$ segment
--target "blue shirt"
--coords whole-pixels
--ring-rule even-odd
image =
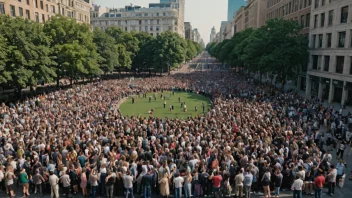
[[[243,182],[244,186],[251,186],[252,184],[253,179],[253,175],[250,173],[248,173],[244,175],[244,181]]]

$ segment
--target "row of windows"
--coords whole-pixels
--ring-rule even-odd
[[[298,11],[299,10],[303,9],[310,6],[311,4],[311,0],[292,0],[288,3],[287,3],[279,8],[267,14],[268,18],[276,18],[285,16]]]
[[[320,24],[319,21],[319,14],[314,15],[314,28],[318,28],[318,26],[323,27],[326,25],[328,26],[332,26],[334,21],[334,10],[329,10],[327,14],[325,13],[321,13],[320,16]],[[348,19],[348,10],[349,12],[348,6],[345,6],[341,8],[340,19],[340,24],[347,23]],[[325,21],[327,16],[327,24]]]
[[[151,17],[160,16],[173,16],[173,13],[126,13],[122,14],[118,13],[106,13],[105,12],[104,17],[108,18],[123,17],[148,17],[153,16]],[[92,16],[94,18],[99,17],[98,14],[99,13],[93,13]]]
[[[155,33],[151,32],[150,35],[153,36],[159,36],[160,33]],[[100,28],[103,32],[105,29],[105,27],[100,27]],[[174,31],[177,32],[177,28],[175,27]],[[128,31],[127,27],[125,27],[125,31]],[[171,32],[172,28],[170,25],[171,29],[170,27],[169,29]],[[146,30],[143,32],[148,32],[148,30]],[[140,30],[138,31],[142,32],[142,30]],[[135,31],[133,30],[132,30],[130,31]]]
[[[286,4],[286,6],[287,4],[289,8],[293,7],[292,8],[297,11],[298,10],[308,7],[311,5],[312,0],[289,0],[291,1]],[[268,0],[267,4],[267,8],[273,7],[275,5],[281,2],[281,0]]]
[[[315,70],[321,70],[327,72],[329,72],[330,68],[330,61],[331,57],[326,55],[327,56],[317,55],[312,55],[312,69]],[[350,58],[351,62],[350,67],[347,74],[352,75],[352,57],[338,56],[336,56],[336,60],[335,62],[336,66],[334,71],[330,71],[332,72],[340,74],[344,74],[345,61],[347,61],[347,58]]]
[[[143,20],[136,21],[138,20],[131,20],[129,23],[131,25],[165,25],[172,24],[172,23],[177,26],[178,24],[178,22],[177,21],[167,20],[147,20],[141,21]],[[120,25],[128,25],[128,23],[128,21],[116,20],[118,21],[101,20],[99,21],[92,21],[93,24],[107,25],[111,24]]]
[[[16,6],[12,5],[10,5],[10,11],[9,15],[13,17],[19,16],[20,17],[24,17],[31,20],[30,11],[31,10],[26,9],[24,13],[24,11],[22,7],[18,7],[18,11],[16,8]],[[43,14],[40,16],[42,16],[40,21],[39,19],[40,17],[39,16],[40,14],[37,12],[34,13],[35,16],[34,21],[39,22],[45,22],[45,15]],[[74,18],[74,12],[70,11],[66,11],[66,13],[64,8],[62,8],[61,13],[62,15]],[[89,17],[80,13],[79,12],[78,19],[78,20],[86,22],[89,22]],[[4,4],[0,4],[0,14],[8,14],[6,13],[5,12],[5,8]],[[51,13],[55,13],[55,6],[50,6],[50,11]],[[49,6],[50,5],[46,4],[46,8],[49,13]],[[48,16],[48,20],[50,18],[49,14]]]
[[[330,48],[334,47],[341,48],[348,47],[352,47],[352,30],[350,30],[350,43],[345,43],[347,42],[346,35],[346,31],[342,31],[337,33],[337,38],[336,43],[333,43],[332,45],[332,33],[326,33],[324,38],[324,34],[312,35],[312,48]],[[322,45],[325,44],[324,46]]]
[[[328,3],[331,3],[335,0],[314,0],[314,7],[315,9],[321,6],[325,6],[327,2]]]

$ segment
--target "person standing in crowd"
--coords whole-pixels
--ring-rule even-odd
[[[158,183],[160,184],[159,189],[160,187],[160,193],[163,198],[167,198],[168,197],[170,193],[169,186],[169,173],[164,173],[162,177],[159,181]]]
[[[101,182],[105,182],[106,193],[108,198],[114,198],[113,191],[114,193],[114,189],[115,177],[113,177],[112,173],[109,169],[107,172],[107,177],[106,175],[105,181],[101,181]],[[129,198],[128,194],[126,192],[126,198]],[[125,186],[125,190],[126,188],[127,190],[126,185],[123,185]],[[132,197],[133,198],[133,194]]]
[[[38,170],[36,170],[35,174],[32,178],[33,184],[35,185],[35,189],[34,194],[37,195],[38,190],[39,192],[40,196],[43,196],[42,189],[42,183],[45,182],[45,181],[42,175],[40,175]]]
[[[253,175],[250,170],[251,169],[247,168],[246,172],[245,172],[243,184],[245,193],[245,198],[250,198],[251,191],[251,187],[253,179]],[[237,179],[234,180],[236,180],[237,183]],[[237,177],[236,175],[235,179],[236,177]]]
[[[292,185],[291,189],[293,192],[293,198],[302,198],[302,191],[304,183],[300,176],[296,176],[296,179]]]
[[[336,171],[337,175],[336,178],[336,182],[340,182],[339,181],[345,173],[345,164],[344,164],[342,159],[340,159],[338,163],[336,165]]]
[[[99,179],[96,169],[93,169],[90,174],[89,177],[89,181],[91,190],[91,194],[92,198],[96,198],[97,191],[98,185],[98,181]]]
[[[270,185],[271,181],[271,176],[269,168],[266,168],[262,178],[261,181],[264,191],[264,196],[265,198],[267,197],[271,197]]]
[[[126,174],[123,176],[123,180],[126,196],[126,198],[134,198],[133,187],[133,182],[135,181],[135,177],[133,176],[131,171],[129,169]],[[113,198],[113,197],[114,196],[110,197]]]
[[[343,155],[346,148],[346,143],[343,139],[343,141],[341,141],[339,148],[336,154],[336,159],[343,159],[343,156],[345,155]]]
[[[51,198],[59,198],[59,181],[60,181],[58,177],[54,174],[54,170],[50,170],[49,172],[50,176],[49,177],[49,181],[51,188]]]
[[[221,175],[219,174],[217,170],[215,170],[209,178],[209,180],[212,180],[212,189],[213,189],[212,191],[214,195],[216,195],[220,193],[221,182],[223,179]]]
[[[324,186],[325,182],[325,178],[324,177],[320,171],[318,171],[317,174],[317,176],[314,181],[315,191],[315,198],[322,198],[322,190]]]
[[[10,165],[7,166],[7,171],[5,173],[5,182],[6,188],[8,192],[7,194],[11,193],[10,194],[11,198],[14,198],[15,197],[14,190],[14,180],[16,177],[13,172],[13,167]]]
[[[191,198],[192,193],[191,189],[192,191],[192,176],[190,172],[188,170],[184,179],[184,190],[185,198]]]
[[[22,167],[21,167],[19,176],[19,180],[22,185],[23,189],[23,197],[28,197],[30,196],[29,191],[29,178],[24,168]]]
[[[243,190],[243,182],[245,178],[243,173],[243,169],[240,169],[239,173],[235,176],[235,196],[239,198],[243,197],[242,196]],[[247,195],[247,192],[246,193]]]
[[[147,167],[147,172],[143,177],[141,183],[143,191],[143,198],[151,198],[152,195],[150,194],[152,193],[151,190],[154,183],[153,176],[151,172],[151,171],[150,167]]]
[[[182,189],[184,181],[184,178],[179,175],[181,174],[177,173],[176,173],[174,177],[176,177],[173,180],[174,187],[175,191],[174,197],[177,198],[181,198],[182,196]]]
[[[70,193],[71,181],[69,175],[68,176],[67,171],[64,171],[63,175],[60,178],[60,182],[62,183],[65,197],[68,198],[70,197]]]
[[[87,174],[86,176],[87,169],[85,168],[83,168],[80,176],[80,186],[82,191],[82,195],[85,197],[88,196],[87,189],[86,190],[87,186]]]
[[[336,183],[337,171],[334,165],[331,165],[330,168],[329,172],[327,176],[328,184],[328,195],[332,196],[334,195],[335,187]]]
[[[274,183],[275,192],[274,196],[278,198],[279,198],[280,194],[280,189],[282,184],[283,176],[280,170],[278,170],[280,169],[276,170],[274,174],[275,174],[275,178]]]

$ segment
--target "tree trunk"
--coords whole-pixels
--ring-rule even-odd
[[[59,87],[60,85],[60,78],[57,74],[56,82],[56,86]]]

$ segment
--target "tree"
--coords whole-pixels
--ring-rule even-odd
[[[139,41],[139,50],[135,58],[134,58],[132,67],[134,71],[139,70],[137,71],[145,70],[149,70],[147,69],[153,67],[154,63],[153,61],[154,51],[155,44],[156,38],[145,32],[140,32],[135,34],[136,37]]]
[[[186,55],[185,60],[188,61],[189,61],[197,55],[197,50],[196,43],[190,40],[186,40],[187,44]]]
[[[115,42],[115,44],[120,44],[124,46],[129,53],[131,57],[132,61],[134,58],[137,54],[139,50],[139,41],[135,35],[137,34],[123,31],[118,27],[108,27],[105,31],[107,34],[114,38]]]
[[[118,62],[117,69],[120,71],[126,69],[130,69],[130,67],[132,63],[131,59],[131,55],[130,52],[127,51],[124,45],[120,44],[118,44],[116,45],[118,57]]]
[[[155,43],[155,49],[153,59],[155,69],[159,69],[160,72],[164,71],[168,71],[170,74],[170,69],[174,66],[181,63],[185,60],[186,51],[186,47],[187,45],[186,41],[177,34],[170,31],[166,31],[157,36]]]
[[[95,29],[93,33],[93,41],[96,45],[98,50],[98,52],[101,57],[101,58],[98,63],[105,74],[113,71],[115,66],[119,64],[118,54],[118,50],[115,44],[115,39],[110,36],[106,33],[102,31],[99,29]]]
[[[57,86],[59,86],[59,80],[67,74],[70,78],[71,83],[75,79],[86,76],[92,77],[98,75],[101,71],[98,64],[100,58],[97,52],[97,48],[93,42],[93,34],[90,30],[89,26],[85,24],[79,24],[73,19],[66,17],[57,15],[52,17],[51,16],[51,20],[44,24],[44,31],[46,35],[50,38],[51,44],[51,55],[55,57],[54,59],[56,63]],[[75,54],[70,54],[62,50],[69,50]],[[75,71],[79,72],[77,74],[71,73]],[[71,50],[81,50],[74,52]],[[70,62],[74,65],[69,65]],[[78,60],[74,59],[78,58]]]

